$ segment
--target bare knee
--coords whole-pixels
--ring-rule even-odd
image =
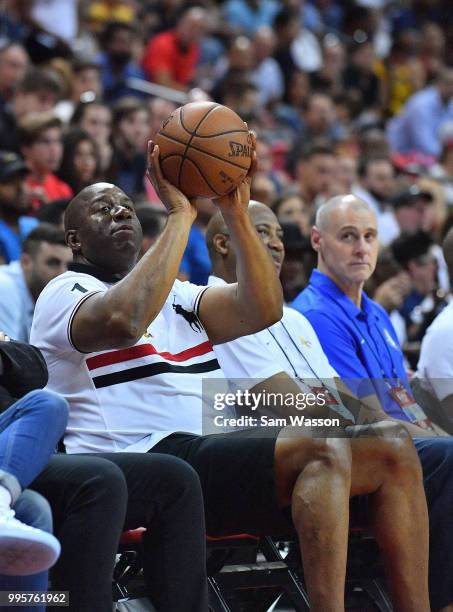
[[[326,440],[318,440],[312,456],[309,461],[308,465],[318,464],[319,468],[334,473],[334,472],[343,477],[348,478],[350,473],[351,457],[348,441],[343,439],[328,439]]]
[[[308,438],[288,439],[283,438],[276,444],[275,461],[275,466],[277,490],[280,505],[285,506],[291,502],[293,491],[297,481],[303,475],[306,483],[310,478],[316,480],[324,476],[335,477],[349,483],[351,475],[351,453],[348,439],[312,439]]]
[[[413,443],[411,437],[403,423],[399,423],[392,421],[384,421],[376,425],[381,433],[380,441],[380,451],[383,464],[392,474],[395,478],[399,473],[404,479],[414,478],[418,480],[422,478],[422,472],[420,463],[417,452]]]

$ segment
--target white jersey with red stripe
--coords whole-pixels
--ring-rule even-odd
[[[205,288],[176,280],[162,310],[139,341],[129,348],[82,354],[74,345],[71,335],[71,325],[75,314],[82,303],[94,293],[107,291],[113,284],[93,275],[91,267],[75,263],[72,268],[89,270],[90,274],[71,270],[52,280],[42,292],[36,304],[30,342],[41,350],[47,363],[49,374],[48,388],[64,396],[70,404],[70,416],[65,442],[67,452],[113,452],[120,451],[145,452],[163,438],[176,431],[201,433],[202,415],[202,377],[223,377],[208,338],[198,318],[198,304]]]

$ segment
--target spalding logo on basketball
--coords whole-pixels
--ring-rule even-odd
[[[194,102],[176,109],[164,122],[154,140],[160,149],[160,163],[164,176],[188,197],[202,197],[215,198],[226,194],[236,187],[246,175],[250,167],[252,154],[252,142],[246,125],[234,111],[222,105],[212,102]]]

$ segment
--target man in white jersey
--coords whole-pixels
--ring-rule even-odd
[[[66,238],[75,259],[71,270],[46,286],[36,305],[31,341],[42,350],[49,368],[49,387],[60,392],[70,403],[70,418],[66,444],[69,452],[135,451],[168,453],[186,460],[197,471],[202,485],[208,532],[218,534],[248,530],[269,531],[287,524],[285,510],[290,510],[299,537],[312,610],[326,612],[343,610],[350,493],[367,492],[370,475],[359,467],[351,476],[351,444],[346,438],[314,439],[302,431],[295,435],[269,428],[264,435],[252,430],[219,436],[201,436],[201,406],[199,384],[194,382],[199,375],[211,375],[219,369],[211,345],[256,332],[280,320],[282,312],[282,292],[276,271],[246,212],[250,195],[250,175],[230,194],[216,200],[237,253],[236,284],[205,288],[175,281],[196,210],[193,204],[161,176],[158,147],[150,143],[149,155],[150,177],[168,212],[167,224],[153,247],[136,264],[141,242],[141,232],[132,201],[119,189],[103,182],[84,189],[70,204],[65,215]],[[411,563],[410,552],[401,551],[397,545],[401,536],[396,532],[390,549],[405,562],[405,603],[399,597],[400,610],[426,611],[426,567],[423,542],[417,568]],[[407,441],[403,438],[383,443],[387,449],[387,458],[399,474],[393,447],[410,452]],[[415,499],[411,512],[419,517],[419,529],[425,534],[424,506]],[[421,478],[417,467],[402,471],[416,489]],[[138,452],[133,457],[137,482],[145,477]],[[383,495],[398,495],[392,484],[379,482]],[[361,447],[360,439],[353,446]]]
[[[276,397],[300,396],[302,392],[326,392],[327,401],[323,407],[312,408],[308,405],[301,414],[312,413],[319,417],[329,417],[336,413],[346,419],[361,420],[355,418],[358,404],[338,378],[338,374],[330,364],[309,321],[297,311],[283,306],[283,319],[266,329],[222,344],[214,345],[214,352],[225,375],[232,383],[231,387],[239,387],[243,391],[247,389],[258,398],[264,394],[276,394]],[[402,480],[389,485],[397,488],[401,499],[390,496],[384,501],[381,488],[378,494],[378,505],[382,514],[374,516],[374,524],[380,524],[376,535],[382,549],[386,549],[388,542],[393,540],[396,532],[405,534],[398,543],[406,552],[412,551],[409,563],[419,564],[419,536],[410,529],[414,518],[412,512],[407,512],[417,498],[424,500],[424,493],[420,479],[415,491],[412,487],[412,479]],[[221,215],[217,214],[211,219],[207,229],[206,240],[212,264],[212,274],[209,279],[209,286],[219,286],[236,282],[236,252],[229,238],[229,232]],[[284,258],[283,231],[274,213],[263,203],[251,202],[249,208],[250,217],[260,237],[270,254],[279,274]],[[389,451],[382,446],[381,441],[368,438],[368,451],[372,450],[373,466],[369,465],[370,457],[361,457],[353,445],[352,464],[354,470],[356,461],[365,462],[363,467],[370,472],[378,469],[382,483],[392,483],[395,474],[385,468],[385,460],[380,463],[379,457]],[[400,566],[395,572],[391,558],[387,571],[390,576],[400,576],[409,569],[407,565]],[[371,481],[368,491],[371,505],[376,504],[375,485]],[[401,587],[397,580],[391,579],[390,583],[397,598]],[[271,406],[276,413],[291,412],[287,406]],[[413,460],[415,449],[411,448],[405,460]],[[398,461],[404,460],[404,452],[399,449]],[[342,402],[343,398],[347,403],[347,408]]]

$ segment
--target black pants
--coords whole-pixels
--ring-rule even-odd
[[[94,455],[55,455],[41,474],[30,487],[44,495],[50,503],[54,516],[55,532],[62,545],[62,554],[51,575],[53,590],[70,590],[70,607],[63,610],[74,612],[112,612],[112,574],[119,537],[123,529],[145,527],[149,530],[144,538],[144,568],[149,597],[156,608],[163,612],[203,612],[208,609],[205,562],[205,535],[202,494],[198,477],[193,469],[183,461],[173,457],[156,454],[113,453]]]

